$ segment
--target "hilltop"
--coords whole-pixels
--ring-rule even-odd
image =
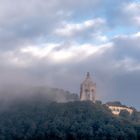
[[[133,120],[135,114],[134,114],[128,118],[124,116],[114,116],[108,108],[107,106],[100,103],[93,103],[89,101],[82,101],[84,102],[76,101],[64,103],[49,102],[44,100],[40,100],[20,101],[12,103],[10,107],[0,111],[0,139],[3,140],[47,140],[45,139],[52,140],[92,140],[90,139],[99,140],[131,140],[135,140],[140,139],[140,125],[139,120]]]

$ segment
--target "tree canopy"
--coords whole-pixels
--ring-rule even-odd
[[[140,125],[136,124],[136,117],[138,123],[138,117],[136,113],[131,117],[127,118],[122,116],[118,117],[114,116],[107,107],[107,106],[100,103],[95,104],[91,102],[84,101],[84,102],[77,101],[65,103],[48,102],[44,100],[35,100],[31,101],[20,101],[12,103],[9,108],[4,109],[0,111],[0,140],[132,140],[136,140],[140,138]]]

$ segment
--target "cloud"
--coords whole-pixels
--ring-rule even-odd
[[[79,86],[81,82],[84,78],[85,72],[90,71],[93,78],[97,84],[97,98],[105,101],[112,100],[118,100],[122,101],[127,104],[132,105],[139,107],[139,85],[140,79],[138,78],[140,74],[140,68],[139,61],[140,59],[139,54],[140,50],[139,43],[140,37],[139,32],[132,35],[125,35],[117,36],[109,42],[101,45],[71,43],[72,44],[60,43],[59,44],[51,43],[43,44],[39,46],[24,46],[15,50],[5,52],[1,52],[1,62],[0,60],[1,68],[0,76],[1,76],[0,82],[2,87],[9,85],[47,85],[55,87],[63,88],[69,90],[73,92],[79,92]],[[132,99],[132,94],[134,96]],[[126,100],[126,96],[128,97]]]
[[[61,22],[62,21],[70,19],[75,15],[77,11],[81,12],[81,11],[85,12],[89,6],[94,8],[96,4],[97,5],[98,1],[91,2],[93,1],[89,0],[87,1],[81,0],[83,1],[77,0],[76,2],[72,1],[68,1],[66,2],[63,0],[58,1],[54,0],[49,0],[45,1],[45,0],[27,1],[28,0],[22,1],[14,0],[14,2],[8,1],[10,0],[6,0],[1,2],[0,9],[0,39],[1,45],[0,49],[4,49],[2,50],[18,47],[22,44],[29,45],[29,44],[33,44],[37,42],[43,41],[47,39],[51,39],[52,37],[51,35],[55,28],[57,28]],[[76,8],[78,5],[79,9]]]
[[[90,55],[95,53],[100,49],[104,47],[104,45],[98,46],[98,47],[91,44],[79,44],[75,43],[67,44],[59,43],[61,44],[50,43],[46,43],[48,44],[40,44],[40,46],[28,46],[17,49],[12,51],[8,51],[4,53],[2,51],[1,58],[1,62],[2,64],[4,59],[5,61],[4,65],[5,64],[12,65],[18,67],[27,67],[39,61],[43,61],[44,60],[48,63],[59,64],[64,63],[68,63],[74,60],[78,62],[90,56]],[[77,59],[78,56],[81,56],[81,58]],[[84,56],[83,54],[84,52]],[[76,59],[78,60],[75,60]]]
[[[127,17],[129,21],[129,22],[133,23],[133,24],[138,26],[139,28],[140,26],[140,2],[132,2],[130,3],[125,5],[124,8],[123,13],[124,11],[124,13]]]
[[[58,35],[65,37],[70,37],[70,36],[74,37],[78,35],[85,34],[87,33],[85,32],[89,32],[93,33],[95,31],[96,33],[98,29],[99,30],[105,23],[105,20],[100,18],[96,18],[98,19],[88,20],[81,23],[65,23],[65,22],[63,23],[61,28],[56,29],[55,33]]]
[[[139,101],[140,65],[140,58],[139,54],[140,50],[139,43],[140,45],[139,20],[139,2],[133,2],[130,0],[122,0],[114,1],[108,0],[104,1],[96,0],[76,0],[78,1],[70,0],[67,1],[63,0],[35,0],[37,1],[17,0],[2,0],[0,7],[0,85],[0,89],[10,87],[10,85],[20,86],[27,85],[47,85],[67,89],[73,92],[79,92],[79,88],[80,82],[83,80],[85,72],[90,71],[93,78],[97,83],[97,97],[105,101],[108,100],[119,100],[131,105],[131,104],[140,108]]]
[[[128,3],[126,0],[114,2],[109,1],[105,2],[98,0],[93,0],[95,1],[90,0],[86,1],[85,0],[69,1],[66,2],[63,0],[58,1],[54,0],[50,1],[50,0],[44,1],[46,0],[27,1],[28,0],[23,1],[19,1],[15,0],[12,4],[10,0],[6,0],[1,2],[0,9],[0,43],[1,41],[0,48],[2,50],[7,50],[16,48],[21,47],[21,44],[25,46],[26,45],[35,45],[39,43],[54,42],[56,43],[63,40],[70,41],[75,40],[78,42],[83,42],[87,41],[94,42],[105,42],[108,38],[105,32],[108,32],[108,27],[109,29],[112,23],[120,24],[120,22],[115,22],[124,19],[127,21],[125,17],[129,17],[125,15],[131,13],[126,10],[133,11],[128,8],[131,3]],[[135,18],[139,23],[139,16],[137,2],[135,6],[137,10],[134,11]],[[115,8],[111,8],[111,4],[116,5]],[[119,15],[124,15],[121,19]],[[125,3],[125,6],[122,4]]]

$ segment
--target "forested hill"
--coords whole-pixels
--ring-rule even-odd
[[[118,117],[113,116],[106,106],[98,103],[94,104],[91,102],[81,102],[79,101],[64,103],[48,102],[44,100],[40,101],[35,100],[31,102],[18,101],[14,103],[8,108],[6,108],[0,111],[0,140],[135,140],[140,139],[140,126],[138,120],[132,120],[130,116],[130,118],[126,118],[122,116]]]

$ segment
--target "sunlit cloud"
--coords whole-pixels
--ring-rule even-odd
[[[58,35],[63,36],[73,36],[77,34],[80,35],[80,33],[90,32],[94,31],[97,32],[97,30],[105,24],[105,20],[100,18],[96,18],[98,19],[88,20],[87,20],[81,23],[65,23],[67,22],[62,23],[61,28],[56,29],[55,33]]]

